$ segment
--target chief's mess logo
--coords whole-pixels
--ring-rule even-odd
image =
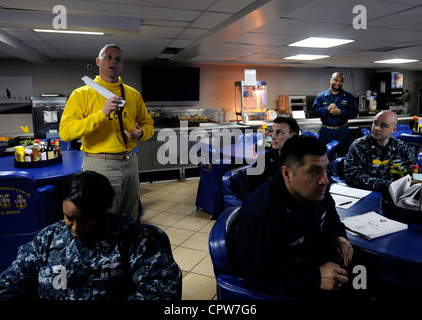
[[[31,194],[23,190],[17,188],[11,187],[0,187],[0,215],[5,215],[20,214],[22,210],[26,208],[28,204],[28,200],[31,196]]]

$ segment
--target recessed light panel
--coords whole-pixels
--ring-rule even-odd
[[[399,64],[415,62],[419,61],[420,60],[410,59],[401,59],[398,58],[394,59],[390,59],[374,61],[374,63],[380,63],[395,64]]]
[[[299,55],[290,56],[283,59],[298,60],[315,60],[330,57],[327,55],[319,55],[301,54],[297,54]]]
[[[322,48],[329,48],[349,43],[353,42],[356,40],[343,39],[325,38],[315,37],[311,37],[288,45],[289,46],[301,47]]]
[[[101,35],[101,36],[105,34],[104,32],[99,32],[81,31],[75,31],[60,29],[34,29],[32,30],[36,32],[53,33],[71,34],[90,35]]]

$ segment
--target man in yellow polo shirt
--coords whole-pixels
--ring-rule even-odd
[[[126,214],[137,217],[139,198],[139,176],[137,155],[132,151],[137,145],[137,141],[144,141],[150,138],[154,133],[153,121],[148,112],[140,93],[133,88],[123,83],[120,75],[124,67],[123,52],[118,46],[111,44],[102,48],[96,60],[100,75],[93,80],[98,83],[116,95],[108,100],[94,89],[87,85],[75,89],[68,100],[61,119],[60,128],[60,136],[63,141],[70,141],[81,138],[82,142],[81,150],[86,153],[82,166],[82,170],[90,170],[98,172],[106,176],[110,181],[116,193],[111,212]],[[119,107],[122,100],[126,101],[123,108]]]

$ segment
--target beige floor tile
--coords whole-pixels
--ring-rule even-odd
[[[140,185],[140,189],[157,190],[169,184],[168,182],[156,182],[152,183],[148,183],[142,184]]]
[[[167,201],[177,203],[181,202],[189,198],[191,196],[189,195],[178,193],[172,193],[170,194],[169,194],[162,198],[165,199]]]
[[[207,224],[198,231],[200,232],[204,232],[208,234],[208,236],[210,232],[216,221],[217,220],[210,220],[208,224]]]
[[[170,243],[173,245],[178,246],[185,241],[195,233],[194,231],[190,231],[190,230],[176,228],[172,227],[168,227],[165,231],[170,239]]]
[[[166,226],[171,226],[173,225],[178,221],[184,218],[184,216],[175,214],[162,212],[162,213],[159,214],[146,221],[147,223],[158,224]]]
[[[179,266],[181,270],[188,271],[188,272],[192,270],[207,254],[206,252],[185,248],[179,246],[173,251],[173,255],[176,262]]]
[[[153,202],[152,202],[147,205],[143,206],[144,208],[161,211],[164,211],[175,205],[175,203],[163,200],[157,200]]]
[[[174,258],[182,270],[183,280],[183,287],[182,300],[207,300],[216,299],[216,284],[214,276],[213,267],[208,248],[209,234],[216,220],[210,220],[210,215],[202,209],[198,210],[195,204],[197,188],[199,179],[189,180],[183,182],[179,181],[141,184],[140,195],[144,211],[140,221],[144,223],[153,224],[165,231],[169,238]]]
[[[188,204],[182,203],[180,203],[166,210],[166,212],[167,212],[184,215],[188,215],[192,213],[192,212],[196,210],[196,206]]]
[[[202,275],[196,274],[191,272],[186,275],[183,279],[182,296],[182,300],[212,300],[216,293],[216,282],[214,278]]]
[[[145,195],[143,196],[141,196],[140,199],[143,209],[147,208],[149,205],[157,201],[157,199],[153,199],[149,198]]]
[[[159,190],[154,190],[150,192],[149,192],[144,196],[150,199],[161,199],[168,196],[168,192],[164,192],[160,191],[161,189]]]
[[[204,210],[202,209],[198,209],[200,210],[196,210],[190,214],[190,216],[200,218],[206,220],[210,220],[210,214]]]
[[[183,182],[175,182],[167,184],[167,185],[160,188],[159,191],[163,192],[167,192],[171,193],[176,192],[182,188],[183,188],[184,185]]]
[[[147,189],[143,189],[143,188],[139,190],[139,194],[141,197],[148,193],[152,191],[152,190]]]
[[[190,197],[183,201],[182,202],[182,203],[187,204],[195,205],[196,208],[195,201],[196,203],[196,193],[195,195]]]
[[[150,209],[143,209],[143,212],[141,218],[141,222],[143,222],[147,221],[161,213],[161,211],[154,210]]]
[[[205,233],[197,232],[180,244],[181,247],[184,247],[203,251],[208,252],[208,243],[209,235]]]
[[[185,229],[195,231],[197,231],[203,227],[208,223],[209,223],[209,220],[201,218],[195,217],[187,216],[182,219],[178,220],[173,226],[177,228]]]
[[[191,272],[199,274],[208,276],[210,277],[214,277],[214,272],[212,263],[211,258],[209,254],[207,254],[204,258],[204,259],[199,262],[192,270]]]
[[[188,195],[190,196],[195,195],[196,198],[197,188],[187,187],[182,187],[184,188],[180,188],[173,192],[178,193]]]
[[[191,186],[193,186],[197,187],[199,183],[199,178],[195,178],[197,179],[189,179],[185,180],[185,185],[193,187]]]

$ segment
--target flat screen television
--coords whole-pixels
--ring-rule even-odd
[[[195,105],[199,104],[200,96],[200,68],[198,67],[161,66],[143,66],[141,69],[142,96],[147,106],[169,106],[173,105],[177,106],[186,105]]]

